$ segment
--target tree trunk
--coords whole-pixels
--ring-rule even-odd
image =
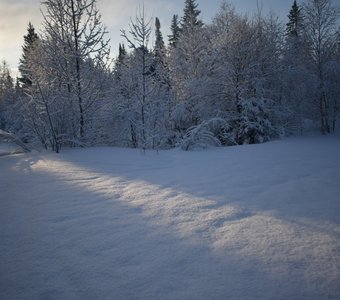
[[[76,69],[77,91],[78,102],[79,112],[79,132],[80,138],[84,138],[84,118],[83,101],[82,97],[81,76],[80,62],[79,53],[79,42],[78,31],[79,31],[77,27],[76,16],[74,5],[74,0],[71,0],[72,13],[73,31],[75,46],[75,57]]]

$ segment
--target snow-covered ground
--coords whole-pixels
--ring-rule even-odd
[[[18,145],[13,144],[15,143],[6,142],[2,142],[0,139],[0,156],[2,156],[6,155],[19,153],[23,152]]]
[[[142,153],[138,150],[105,148],[63,150],[61,154],[42,152],[0,157],[0,299],[214,299],[340,299],[340,139],[332,136],[290,139],[257,145],[210,149],[203,151],[186,152],[175,150]]]

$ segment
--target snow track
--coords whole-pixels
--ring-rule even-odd
[[[316,138],[294,139],[260,145],[215,149],[187,153],[177,150],[141,153],[130,149],[103,148],[67,150],[60,154],[28,154],[0,157],[1,210],[0,215],[0,299],[324,299],[340,299],[340,142],[338,138]]]

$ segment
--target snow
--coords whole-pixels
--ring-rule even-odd
[[[15,143],[6,142],[2,142],[0,138],[0,156],[2,156],[12,154],[19,153],[23,152],[18,145],[13,144]]]
[[[293,138],[259,145],[240,146],[185,152],[178,149],[158,152],[111,148],[70,149],[58,154],[48,152],[10,155],[0,157],[0,202],[0,299],[309,299],[340,299],[340,139],[332,136],[320,137]]]

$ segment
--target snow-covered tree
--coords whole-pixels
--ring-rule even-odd
[[[337,45],[337,24],[340,14],[339,7],[333,5],[332,0],[308,0],[303,6],[305,14],[305,25],[306,31],[309,41],[314,71],[317,77],[318,81],[315,98],[315,107],[318,107],[320,123],[320,129],[323,134],[331,132],[331,113],[334,109],[330,99],[327,96],[325,80],[327,67],[334,56]]]
[[[6,95],[8,93],[12,90],[14,86],[13,79],[10,73],[10,69],[8,63],[4,60],[3,60],[0,65],[0,99],[3,99]]]
[[[27,59],[31,84],[26,91],[26,97],[23,98],[23,103],[25,110],[25,119],[28,132],[34,133],[34,137],[33,142],[38,141],[46,148],[50,148],[54,151],[58,152],[63,144],[68,143],[75,133],[76,129],[76,123],[74,120],[74,110],[72,106],[70,86],[63,79],[59,64],[60,56],[51,56],[51,52],[50,44],[42,38],[39,43],[30,52]]]
[[[325,64],[324,69],[324,76],[325,84],[324,82],[325,93],[325,97],[329,103],[329,113],[330,127],[331,132],[335,132],[337,122],[340,116],[340,98],[339,100],[340,92],[340,58],[338,55],[334,55],[332,59]]]
[[[208,71],[206,64],[211,60],[205,60],[209,52],[209,36],[202,23],[199,18],[200,11],[197,8],[195,1],[185,1],[184,15],[181,24],[181,31],[175,47],[170,48],[169,64],[171,79],[171,85],[174,99],[175,99],[173,115],[173,119],[174,127],[180,136],[183,135],[188,128],[199,123],[201,117],[200,112],[203,105],[204,89],[205,84],[208,83],[206,76]]]
[[[153,79],[152,84],[154,90],[152,96],[152,107],[150,108],[153,112],[152,115],[153,129],[154,135],[152,145],[153,148],[158,147],[166,147],[169,141],[169,135],[171,135],[171,123],[170,118],[172,105],[170,89],[170,80],[167,53],[161,30],[160,20],[156,17],[155,22],[155,31],[154,60],[152,70],[152,75]]]
[[[220,106],[221,115],[228,121],[235,140],[238,144],[263,142],[279,134],[281,130],[276,118],[280,88],[278,84],[281,34],[281,30],[275,18],[271,16],[267,18],[257,14],[253,19],[236,14],[234,9],[228,2],[224,2],[213,22],[212,29],[214,44],[216,51],[217,68],[214,74],[214,78],[217,94],[216,99]]]
[[[146,148],[148,145],[149,136],[150,136],[147,125],[149,112],[148,107],[150,103],[150,96],[152,92],[150,84],[151,80],[153,61],[152,55],[148,48],[151,32],[151,19],[147,19],[144,7],[141,7],[135,21],[131,21],[129,31],[121,30],[122,35],[126,40],[130,49],[132,50],[126,70],[126,82],[129,86],[129,96],[124,99],[125,103],[123,105],[128,120],[130,124],[129,128],[131,136],[131,142],[134,147],[139,147]]]
[[[17,134],[22,129],[23,123],[23,114],[21,102],[20,103],[21,90],[17,80],[16,86],[14,85],[14,81],[11,75],[10,68],[7,62],[3,60],[0,65],[0,128],[9,132],[13,134]]]
[[[0,129],[6,129],[8,125],[9,120],[8,115],[8,111],[11,110],[11,104],[13,101],[13,80],[11,76],[9,67],[8,63],[4,60],[0,63]]]
[[[96,0],[48,0],[43,3],[45,10],[43,13],[44,19],[44,37],[46,45],[46,49],[49,53],[49,57],[55,57],[55,69],[58,70],[58,78],[68,94],[67,98],[72,102],[71,105],[77,124],[74,124],[76,131],[71,138],[83,140],[86,139],[87,131],[92,127],[91,120],[91,116],[96,110],[96,105],[102,95],[102,82],[93,74],[98,74],[98,70],[106,71],[109,51],[108,42],[105,38],[106,30],[101,21],[101,17],[96,5]]]
[[[305,121],[320,119],[321,131],[325,133],[334,130],[339,112],[339,84],[340,34],[336,29],[339,13],[330,0],[308,0],[302,6],[295,0],[288,15],[285,29],[272,14],[265,18],[260,12],[252,17],[238,14],[228,1],[224,0],[219,11],[211,24],[203,24],[197,2],[193,0],[184,0],[183,17],[172,16],[168,48],[164,43],[160,21],[157,17],[154,22],[146,17],[144,7],[140,8],[128,31],[121,30],[129,50],[125,50],[125,45],[119,44],[119,52],[112,72],[109,63],[109,51],[108,42],[105,38],[106,31],[94,0],[48,0],[43,2],[43,13],[44,21],[42,34],[38,37],[31,22],[24,37],[23,54],[19,68],[21,75],[21,85],[27,96],[19,95],[25,111],[26,136],[33,132],[45,147],[52,147],[57,152],[62,145],[82,145],[99,143],[145,148],[169,147],[177,144],[186,149],[207,145],[224,145],[263,142],[298,129],[303,134]],[[155,40],[151,42],[153,23]]]
[[[315,77],[311,69],[311,59],[308,38],[305,31],[304,19],[301,7],[294,1],[288,16],[289,21],[286,26],[285,41],[281,63],[282,63],[282,75],[281,79],[282,85],[282,105],[285,109],[287,113],[284,119],[287,133],[294,133],[299,131],[302,136],[306,121],[313,119],[313,103],[311,100],[315,91]]]
[[[100,103],[105,97],[108,68],[108,56],[109,52],[108,41],[104,39],[106,31],[100,20],[100,15],[95,0],[51,0],[43,2],[43,11],[44,25],[41,38],[35,40],[34,47],[29,47],[25,54],[25,62],[31,84],[26,87],[29,98],[24,104],[27,113],[26,120],[44,146],[50,146],[58,152],[61,144],[78,145],[84,143],[93,143],[99,118],[96,114],[104,103]]]

